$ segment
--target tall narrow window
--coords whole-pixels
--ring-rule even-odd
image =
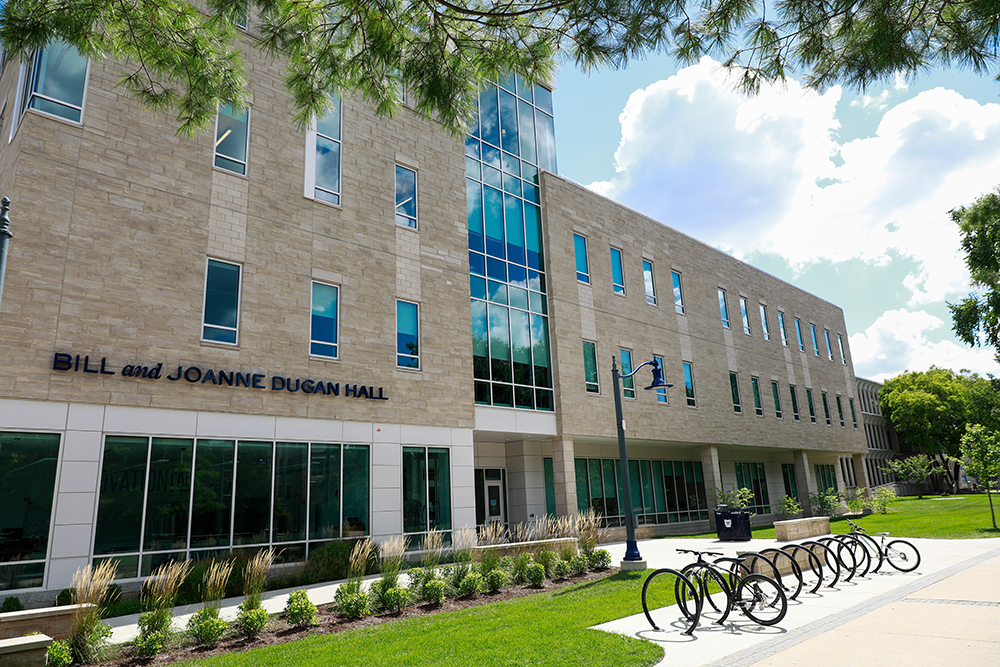
[[[656,396],[657,402],[662,403],[667,403],[667,388],[656,388]],[[658,363],[661,370],[662,371],[664,367],[663,364],[663,358],[659,356],[653,356],[654,360]]]
[[[782,420],[783,414],[781,406],[780,396],[778,384],[775,380],[771,382],[775,413],[777,418]]]
[[[731,389],[734,412],[738,414],[742,413],[742,409],[737,374],[731,371],[729,375],[730,377]]]
[[[825,342],[828,355],[828,360],[834,361],[834,357],[829,330],[824,330]]]
[[[730,328],[730,319],[729,317],[725,290],[719,288],[718,291],[719,303],[721,320],[724,327],[726,328]]]
[[[788,341],[784,316],[783,312],[778,311],[777,315],[778,315],[779,332],[780,334],[782,345],[788,347]]]
[[[672,277],[673,293],[675,305],[675,309],[677,313],[684,314],[685,310],[681,285],[681,277],[680,273],[676,271],[672,271]]]
[[[236,345],[239,321],[241,269],[239,265],[212,259],[207,263],[202,340],[232,344]]]
[[[688,362],[682,362],[685,386],[685,390],[687,405],[692,407],[696,407],[695,390],[693,375],[692,364]]]
[[[851,413],[853,425],[853,429],[858,429],[858,424],[853,398],[849,398],[849,405]]]
[[[763,416],[762,402],[758,377],[751,376],[751,383],[754,401],[755,410],[756,416]]]
[[[414,229],[417,229],[417,172],[397,164],[395,168],[395,218],[398,225]]]
[[[821,395],[824,412],[826,423],[828,426],[832,425],[831,413],[827,396],[826,392],[822,392]]]
[[[841,360],[843,365],[846,365],[846,358],[845,349],[842,336],[838,333],[837,338],[840,355]]]
[[[793,411],[793,417],[795,421],[800,421],[800,413],[798,403],[797,395],[797,391],[795,385],[789,385],[790,393],[791,403]]]
[[[587,242],[585,237],[578,234],[573,234],[574,243],[577,281],[590,284],[589,268],[589,264],[587,252]]]
[[[452,527],[450,456],[449,450],[441,448],[403,447],[402,455],[403,533],[422,533],[432,529],[443,531],[450,531]]]
[[[397,367],[420,369],[419,344],[419,309],[417,304],[409,302],[397,300]]]
[[[625,294],[625,286],[623,268],[622,254],[619,249],[612,247],[610,250],[613,286],[615,294]]]
[[[656,305],[656,296],[653,269],[651,261],[643,260],[643,270],[647,304]]]
[[[620,364],[621,368],[620,373],[622,376],[630,374],[632,370],[631,354],[630,350],[620,349]],[[622,378],[623,396],[626,398],[630,398],[634,399],[636,396],[634,386],[634,378]]]
[[[798,499],[797,488],[794,464],[782,463],[782,474],[784,485],[785,495],[797,500]]]
[[[804,342],[799,318],[794,318],[798,347],[800,351],[804,351]]]
[[[589,393],[599,393],[599,381],[596,348],[596,343],[584,340],[583,343],[583,349],[586,391]]]
[[[735,462],[736,481],[738,487],[752,489],[754,497],[752,504],[748,509],[755,513],[764,514],[770,513],[768,492],[764,467],[764,463],[743,463]]]
[[[819,491],[837,491],[838,489],[836,478],[835,466],[830,464],[815,464],[816,480]]]
[[[810,324],[811,337],[814,350],[814,356],[820,356],[818,341],[815,324]]]
[[[247,165],[247,153],[249,130],[249,109],[235,110],[231,102],[227,102],[219,106],[217,119],[214,163],[216,167],[227,170],[240,175],[246,175]]]
[[[331,106],[323,117],[317,118],[314,131],[307,133],[306,164],[306,197],[318,199],[335,204],[341,204],[341,103],[339,98],[334,97],[331,102]]]
[[[769,325],[767,317],[767,312],[765,304],[759,304],[761,321],[762,327],[762,333],[765,341],[770,341]]]
[[[312,305],[310,355],[338,358],[339,291],[338,287],[316,282],[312,282]]]
[[[836,403],[838,411],[840,426],[845,428],[845,422],[844,413],[841,396],[837,394],[836,399]]]
[[[751,330],[749,314],[748,310],[747,299],[741,296],[739,299],[741,315],[744,333],[747,335],[751,335]]]
[[[812,392],[810,388],[807,388],[806,393],[808,410],[809,410],[810,417],[812,424],[817,422],[816,415]]]
[[[81,55],[76,48],[62,42],[52,42],[44,49],[37,51],[31,61],[31,68],[26,74],[22,98],[22,110],[30,108],[75,122],[81,122],[86,87],[89,59]]]

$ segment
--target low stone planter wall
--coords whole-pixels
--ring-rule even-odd
[[[476,546],[471,549],[473,561],[480,562],[485,551],[490,550],[494,551],[499,557],[512,556],[525,552],[536,553],[543,550],[549,550],[560,554],[564,547],[571,546],[576,552],[577,546],[577,538],[553,538],[551,539],[514,543],[507,543],[491,546]]]
[[[625,526],[602,529],[600,541],[603,544],[608,543],[625,542],[627,539]],[[646,524],[636,527],[635,534],[637,540],[651,539],[656,536],[656,526],[652,524]]]
[[[42,667],[46,664],[47,650],[54,640],[50,637],[43,634],[21,637],[0,639],[0,663],[5,667]]]
[[[777,541],[795,541],[817,536],[831,534],[829,517],[814,517],[774,522]]]
[[[67,605],[56,607],[49,607],[12,612],[0,613],[0,640],[21,637],[31,632],[39,632],[53,639],[61,640],[69,636],[72,626],[74,614],[82,605]]]

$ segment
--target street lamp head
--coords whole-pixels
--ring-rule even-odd
[[[652,362],[652,370],[653,380],[651,385],[644,388],[647,390],[663,388],[670,388],[674,385],[669,384],[664,381],[662,369],[658,361],[655,358]]]

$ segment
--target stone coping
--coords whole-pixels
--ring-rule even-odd
[[[54,642],[52,638],[44,634],[26,636],[4,639],[0,639],[0,655],[16,653],[46,648]]]
[[[776,540],[782,542],[795,541],[810,537],[830,534],[831,530],[829,517],[823,516],[819,517],[811,517],[774,522]]]

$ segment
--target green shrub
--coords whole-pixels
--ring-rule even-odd
[[[73,592],[70,588],[64,588],[58,593],[56,600],[56,606],[64,606],[72,604]]]
[[[348,618],[360,618],[369,613],[369,599],[367,594],[363,592],[347,593],[337,599],[337,608],[339,613]]]
[[[552,578],[554,564],[560,558],[556,552],[549,550],[541,550],[535,558],[536,562],[542,564],[545,570],[546,577]]]
[[[138,622],[140,633],[170,633],[172,617],[170,608],[163,608],[144,613],[140,615]]]
[[[571,558],[577,554],[577,548],[572,544],[567,543],[562,546],[560,550],[560,558],[568,562]]]
[[[317,606],[311,602],[306,591],[301,590],[290,593],[285,609],[286,620],[291,624],[298,627],[304,627],[318,624]]]
[[[481,562],[480,561],[479,568],[480,573],[484,575],[489,572],[499,567],[500,559],[496,549],[487,549],[483,551]]]
[[[469,597],[473,596],[481,591],[483,582],[482,575],[477,572],[469,572],[462,580],[458,587],[458,592],[460,597]]]
[[[491,592],[494,593],[504,588],[507,582],[507,575],[505,571],[499,568],[496,568],[486,573],[483,577],[483,583],[486,589]]]
[[[802,510],[801,506],[796,499],[784,494],[778,501],[774,513],[779,520],[786,520],[800,513]]]
[[[187,625],[189,633],[198,645],[210,648],[216,646],[228,627],[227,622],[219,617],[218,608],[213,606],[208,606],[201,609],[190,618]]]
[[[408,589],[400,587],[394,587],[385,591],[382,597],[382,609],[386,611],[398,613],[408,605],[410,597]]]
[[[11,596],[6,598],[5,598],[0,608],[0,613],[13,612],[24,610],[24,607],[19,598],[15,596]]]
[[[587,571],[589,564],[587,557],[582,553],[574,556],[570,559],[569,564],[571,572],[575,575],[581,574]]]
[[[887,514],[889,504],[897,498],[896,494],[891,488],[885,487],[881,487],[876,490],[874,495],[865,499],[865,506],[872,511],[883,514]]]
[[[138,622],[140,633],[134,645],[135,654],[141,657],[152,657],[162,652],[168,641],[171,630],[171,610],[167,608],[160,608],[140,615]]]
[[[167,644],[168,638],[166,633],[158,632],[147,634],[141,634],[135,641],[133,645],[133,651],[136,656],[144,658],[150,658],[154,657],[163,651]]]
[[[112,628],[100,622],[96,616],[92,616],[82,625],[75,627],[67,642],[73,656],[73,661],[87,664],[96,662],[106,646],[108,638],[112,635]]]
[[[822,515],[831,517],[836,516],[840,508],[840,498],[837,492],[830,489],[814,494],[810,494],[810,502],[814,515]]]
[[[253,600],[248,600],[239,605],[239,612],[235,622],[236,628],[242,636],[252,639],[257,637],[267,624],[268,616],[266,610],[259,606],[253,605]]]
[[[545,576],[545,567],[540,563],[533,563],[527,567],[526,574],[527,582],[536,587],[540,587],[544,584]]]
[[[570,575],[571,571],[570,565],[567,560],[559,559],[554,566],[554,579],[566,579]]]
[[[445,582],[441,579],[435,578],[424,582],[422,589],[422,596],[425,601],[431,604],[439,604],[445,598]]]
[[[529,553],[521,553],[516,556],[514,564],[511,571],[511,579],[516,584],[524,584],[527,580],[527,569],[533,562],[533,556]]]
[[[426,582],[433,578],[434,573],[427,569],[422,567],[413,567],[408,570],[407,574],[409,581],[409,588],[415,591],[419,594],[422,594],[423,587]]]
[[[504,570],[509,574],[512,570],[515,564],[515,560],[513,556],[509,555],[499,558],[498,567]]]
[[[590,568],[596,570],[603,570],[609,568],[611,564],[611,557],[609,552],[604,549],[597,549],[590,555],[589,562]]]
[[[72,653],[68,644],[62,641],[54,641],[47,649],[46,667],[68,667],[72,662]]]
[[[311,550],[305,568],[305,578],[310,583],[315,583],[347,579],[349,572],[350,558],[351,552],[358,540],[336,540],[324,544],[318,548]]]

